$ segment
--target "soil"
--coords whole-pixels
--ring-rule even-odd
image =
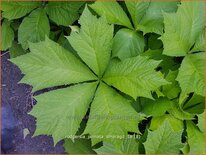
[[[63,154],[64,152],[63,146],[63,142],[59,142],[54,148],[53,139],[48,136],[42,136],[32,137],[36,127],[35,124],[35,118],[26,113],[30,112],[35,102],[32,98],[31,87],[27,85],[23,84],[17,84],[23,76],[18,68],[7,60],[9,59],[9,53],[3,53],[2,56],[2,115],[2,146],[1,150],[5,153],[11,154],[15,153],[16,154]],[[29,134],[24,138],[23,132],[26,127],[29,131]]]

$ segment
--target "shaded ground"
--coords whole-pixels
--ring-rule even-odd
[[[27,85],[21,84],[17,84],[22,77],[20,70],[16,66],[12,64],[8,61],[9,55],[8,53],[4,53],[2,57],[2,109],[3,107],[2,113],[3,117],[2,126],[3,127],[2,132],[2,143],[3,148],[2,148],[5,153],[28,154],[46,154],[53,153],[60,154],[65,152],[62,146],[63,142],[58,143],[56,147],[53,147],[53,141],[51,137],[44,136],[40,136],[32,138],[32,136],[35,130],[35,118],[27,114],[32,108],[34,103],[31,97],[31,87]],[[30,133],[24,140],[23,131],[27,127]]]

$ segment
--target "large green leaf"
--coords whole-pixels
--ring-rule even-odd
[[[91,145],[91,141],[88,139],[82,138],[78,138],[80,139],[75,139],[74,143],[71,139],[66,139],[64,145],[65,150],[67,153],[74,154],[96,154],[96,152],[92,150]]]
[[[131,58],[128,58],[122,61],[112,61],[112,62],[106,72],[103,79],[106,83],[113,86],[123,92],[131,96],[132,96],[135,100],[137,96],[147,97],[148,98],[152,98],[151,91],[156,91],[159,87],[168,83],[163,77],[161,73],[155,71],[155,68],[159,65],[160,61],[152,60],[147,57],[139,56]]]
[[[206,153],[205,150],[205,133],[201,132],[195,124],[191,121],[187,121],[187,130],[188,142],[190,149],[189,153],[192,154],[204,154]]]
[[[132,26],[129,19],[126,14],[118,3],[114,1],[110,2],[97,1],[97,2],[93,3],[95,4],[90,5],[91,8],[101,16],[105,16],[108,22],[114,24],[125,26],[132,29],[134,28]]]
[[[204,10],[205,10],[203,1],[197,1],[195,2],[181,2],[181,4],[178,9],[177,13],[164,13],[164,15],[165,33],[162,35],[161,40],[162,40],[164,45],[164,49],[163,53],[166,55],[173,56],[184,56],[188,53],[190,49],[194,44],[201,33],[203,32],[204,28],[204,14],[205,16]]]
[[[177,80],[179,83],[182,90],[182,96],[186,95],[192,92],[195,92],[196,94],[204,96],[205,92],[205,85],[204,80],[205,76],[204,71],[205,73],[205,53],[203,52],[199,53],[193,54],[188,55],[184,58],[178,73]]]
[[[91,106],[90,117],[87,124],[84,134],[90,134],[90,136],[98,136],[92,139],[92,145],[94,145],[101,141],[107,142],[112,144],[116,147],[120,146],[121,144],[122,139],[118,138],[118,136],[124,137],[127,136],[128,132],[139,132],[137,126],[138,122],[143,119],[141,115],[138,114],[132,107],[129,101],[120,95],[113,89],[109,87],[105,84],[101,82],[98,88],[93,102]]]
[[[33,91],[39,90],[45,88],[61,85],[81,82],[95,79],[95,75],[93,75],[91,71],[71,53],[60,46],[56,43],[46,38],[46,40],[42,42],[36,43],[30,43],[30,48],[31,52],[22,56],[10,60],[17,65],[25,75],[21,82],[22,83],[29,84],[33,86]]]
[[[84,83],[86,84],[81,84],[62,89],[57,90],[45,93],[41,95],[36,96],[37,103],[29,114],[30,114],[37,118],[37,126],[36,130],[34,134],[35,136],[40,135],[52,135],[55,144],[62,139],[66,138],[70,138],[70,136],[74,136],[78,130],[81,122],[89,107],[89,105],[92,100],[97,84],[98,83]]]
[[[115,147],[111,144],[104,142],[103,141],[103,146],[97,149],[94,150],[99,154],[137,154],[139,153],[138,149],[139,147],[139,143],[133,138],[126,138],[122,140],[120,148],[117,148]]]
[[[2,32],[1,39],[1,50],[6,50],[12,46],[12,43],[14,39],[14,32],[12,28],[10,27],[10,23],[9,21],[5,19],[2,24],[2,30],[1,34]]]
[[[78,54],[89,67],[100,77],[101,77],[105,70],[110,59],[111,50],[113,34],[113,26],[109,25],[104,18],[99,18],[99,19],[91,14],[87,7],[86,7],[80,19],[81,28],[79,33],[75,32],[71,32],[73,33],[68,37],[68,39],[72,46],[77,52]]]
[[[144,52],[144,45],[145,47],[144,37],[136,32],[129,29],[120,29],[116,34],[113,41],[112,54],[113,57],[120,57],[118,58],[123,59],[136,56]]]
[[[79,15],[78,11],[80,7],[85,3],[83,2],[48,2],[47,8],[46,9],[50,19],[56,23],[56,24],[60,25],[67,26],[71,25],[74,21],[78,19]]]
[[[46,35],[49,36],[50,27],[49,25],[49,21],[44,10],[42,9],[37,9],[33,11],[29,16],[24,18],[19,28],[18,33],[18,39],[19,43],[21,43],[23,48],[26,49],[28,48],[28,41],[33,42],[38,42],[44,40],[44,39]]]
[[[150,131],[148,132],[148,136],[146,141],[144,144],[146,152],[146,154],[177,154],[180,152],[180,148],[184,147],[183,146],[182,142],[181,144],[181,139],[182,131],[174,131],[168,121],[166,120],[158,129],[152,132]]]
[[[137,30],[140,30],[144,32],[145,33],[153,32],[158,34],[162,34],[163,32],[163,12],[175,12],[177,9],[177,2],[158,2],[138,1],[134,2],[130,1],[126,1],[126,4],[128,9],[130,13],[134,24]]]
[[[1,2],[2,5],[1,8],[3,12],[2,15],[3,17],[8,19],[11,20],[23,17],[24,16],[28,13],[30,12],[37,7],[40,6],[41,2],[34,2],[36,1],[30,2],[32,1],[28,2],[11,2],[7,1],[9,2]]]

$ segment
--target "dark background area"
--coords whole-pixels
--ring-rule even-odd
[[[48,136],[42,136],[32,137],[35,130],[35,118],[27,114],[32,108],[35,103],[32,98],[31,87],[27,85],[23,84],[18,84],[22,77],[21,71],[14,65],[8,61],[9,57],[9,53],[1,53],[2,77],[2,134],[2,146],[1,150],[4,151],[1,153],[29,154],[63,154],[64,152],[63,145],[62,147],[63,142],[59,142],[54,148],[53,139]],[[23,129],[27,128],[30,133],[24,138]]]

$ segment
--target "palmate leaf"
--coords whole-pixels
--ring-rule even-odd
[[[110,59],[111,50],[113,33],[113,26],[108,24],[104,18],[99,18],[99,19],[91,14],[87,7],[86,7],[80,19],[81,28],[79,33],[73,31],[69,37],[67,37],[72,46],[77,52],[78,54],[82,59],[97,75],[101,77],[105,70],[107,66]]]
[[[201,114],[197,115],[198,117],[198,122],[197,126],[199,127],[200,131],[204,133],[205,131],[205,111]]]
[[[87,124],[84,134],[89,134],[92,136],[103,136],[101,137],[97,137],[92,139],[92,145],[94,145],[101,141],[107,142],[110,143],[116,147],[120,145],[122,140],[115,137],[120,136],[122,137],[127,136],[128,132],[139,132],[138,129],[137,124],[144,118],[136,112],[132,107],[129,101],[116,92],[116,91],[105,84],[101,82],[98,88],[93,102],[91,106],[90,117]]]
[[[202,30],[204,31],[202,31],[197,39],[193,48],[191,51],[191,52],[204,51],[205,51],[205,29]]]
[[[2,31],[1,36],[2,34],[1,39],[1,50],[6,50],[12,46],[12,43],[14,39],[14,32],[12,28],[10,27],[10,23],[9,21],[5,19],[2,24]]]
[[[19,28],[18,33],[18,39],[19,43],[21,43],[23,48],[26,49],[28,48],[28,41],[32,42],[36,42],[43,41],[45,38],[45,36],[49,36],[50,27],[49,25],[49,21],[46,15],[45,10],[41,9],[37,9],[33,11],[32,12],[29,16],[24,18]]]
[[[144,41],[144,37],[140,34],[136,33],[136,32],[129,29],[120,29],[116,34],[113,40],[112,52],[112,56],[120,58],[122,60],[126,58],[133,57],[138,55],[144,52],[145,43]]]
[[[131,29],[133,29],[133,28],[129,19],[126,14],[118,3],[114,1],[110,2],[106,2],[98,1],[93,4],[89,6],[91,7],[91,8],[101,16],[105,16],[108,22],[112,24],[115,24],[125,26]]]
[[[203,32],[204,28],[204,14],[205,16],[204,9],[204,2],[197,1],[195,2],[181,2],[181,4],[178,9],[177,13],[164,13],[164,15],[165,33],[162,35],[161,40],[162,40],[164,45],[164,49],[163,54],[171,56],[185,56],[196,41],[199,36]]]
[[[181,139],[182,131],[174,131],[168,121],[167,120],[156,130],[151,132],[151,131],[148,132],[148,136],[146,142],[144,143],[146,154],[176,154],[180,153],[180,148],[184,147],[183,146],[182,142],[181,144]]]
[[[205,74],[204,76],[205,68],[205,53],[203,52],[199,53],[193,54],[188,55],[184,58],[178,73],[177,80],[179,83],[182,90],[182,96],[184,96],[192,92],[195,92],[196,94],[204,96],[204,91],[205,87],[204,80]],[[180,100],[182,100],[181,97]]]
[[[68,26],[72,24],[74,21],[78,19],[79,15],[78,11],[80,7],[85,3],[83,2],[48,2],[48,4],[46,8],[46,10],[48,14],[50,19],[56,23],[58,25]]]
[[[111,62],[103,78],[104,81],[108,84],[131,96],[132,96],[135,100],[137,96],[147,97],[152,99],[151,91],[153,91],[157,90],[160,86],[168,84],[168,83],[163,77],[161,73],[155,71],[155,68],[159,65],[160,61],[152,60],[147,57],[139,56],[131,58],[128,58],[120,62],[116,61]]]
[[[130,13],[134,24],[137,30],[140,30],[144,32],[144,34],[147,33],[153,32],[158,34],[162,34],[163,32],[163,12],[175,12],[177,9],[177,1],[169,2],[160,2],[154,1],[156,2],[148,1],[135,1],[137,2],[131,1],[127,1],[125,2]]]
[[[139,153],[138,149],[139,147],[139,143],[133,138],[127,138],[122,140],[120,148],[117,148],[115,147],[111,144],[104,142],[103,141],[103,146],[97,149],[94,150],[99,154],[137,154]]]
[[[35,91],[46,88],[56,86],[87,81],[96,79],[95,75],[80,61],[72,54],[57,44],[46,37],[46,40],[38,43],[30,43],[29,47],[30,47],[31,52],[22,56],[15,58],[10,60],[17,65],[25,75],[21,82],[22,83],[29,84],[33,86],[33,91]]]
[[[28,13],[31,12],[31,11],[39,6],[40,6],[41,2],[34,2],[36,1],[28,2],[11,2],[7,1],[9,2],[2,2],[2,6],[1,7],[3,12],[2,15],[3,17],[8,19],[11,20],[20,18],[24,16]]]
[[[34,115],[37,119],[37,127],[34,136],[41,135],[52,135],[55,144],[62,139],[75,135],[75,134],[78,130],[81,122],[89,107],[89,105],[92,100],[97,84],[96,82],[92,83],[89,83],[81,84],[58,90],[53,91],[39,95],[35,97],[38,103],[29,114]]]

